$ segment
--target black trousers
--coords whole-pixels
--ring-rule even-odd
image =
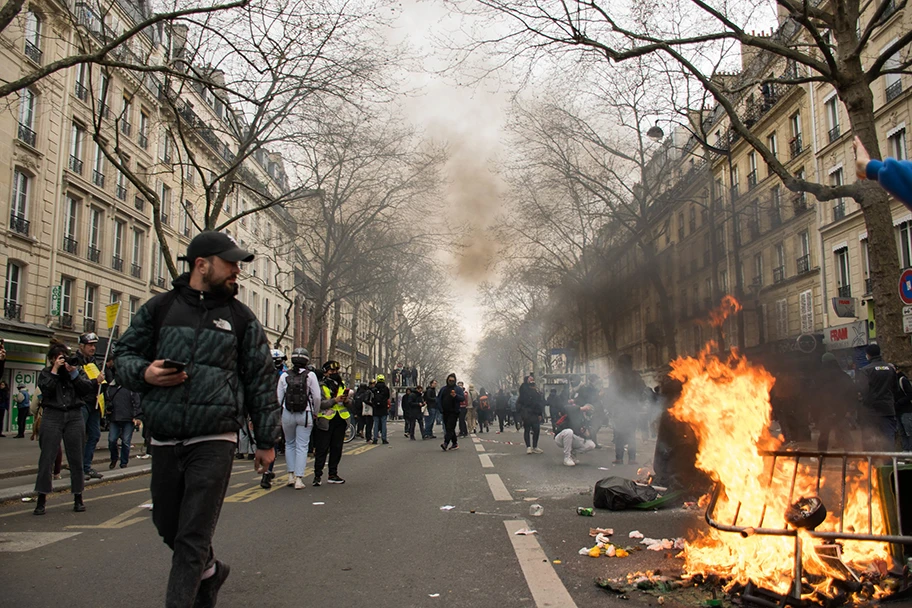
[[[468,430],[466,420],[467,412],[467,408],[460,408],[458,416],[458,420],[460,432],[460,436],[468,436]]]
[[[154,507],[152,515],[153,521],[162,539],[173,551],[171,568],[167,587],[166,608],[191,608],[194,604],[203,572],[214,564],[214,553],[211,544],[231,475],[236,444],[226,441],[206,441],[195,444],[171,446],[153,446],[151,490]]]
[[[627,448],[628,461],[636,460],[636,424],[617,425],[614,430],[614,441],[616,460],[623,461],[625,444]]]
[[[527,447],[537,448],[540,435],[541,421],[537,418],[533,421],[524,421],[524,440]]]
[[[338,414],[330,420],[328,430],[322,431],[315,426],[312,437],[315,447],[314,478],[321,477],[326,464],[327,454],[329,458],[328,473],[330,477],[338,475],[338,466],[341,460],[344,443],[344,438],[348,423]]]
[[[500,432],[503,432],[505,423],[509,425],[508,417],[506,411],[498,410],[496,413],[499,425]]]
[[[39,435],[39,444],[40,450],[38,472],[34,490],[45,495],[52,491],[52,477],[60,447],[61,439],[63,441],[70,470],[71,490],[74,495],[83,493],[85,479],[82,464],[85,435],[85,426],[82,416],[82,408],[75,408],[65,411],[44,407]],[[21,408],[20,411],[28,413],[28,408]]]
[[[444,446],[448,448],[451,444],[454,446],[458,445],[458,438],[456,432],[457,421],[462,420],[464,425],[464,415],[465,409],[461,410],[462,414],[454,412],[442,412],[445,431],[444,438]]]
[[[17,418],[18,430],[18,437],[24,437],[26,426],[27,417],[29,416],[29,407],[22,407],[17,409],[18,419]]]

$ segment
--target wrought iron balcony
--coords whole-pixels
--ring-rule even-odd
[[[93,246],[89,246],[87,250],[87,259],[92,262],[98,263],[100,259],[101,253],[100,249]]]
[[[95,319],[85,318],[84,321],[84,332],[87,333],[96,331],[96,324]]]
[[[123,258],[116,255],[112,257],[112,268],[119,272],[123,272],[124,262]]]
[[[845,217],[846,213],[845,203],[843,199],[838,199],[838,201],[833,207],[833,221],[837,221]]]
[[[747,176],[748,188],[751,189],[757,185],[758,181],[758,173],[756,169],[753,169]]]
[[[10,219],[10,229],[17,233],[25,236],[29,236],[30,222],[23,217],[16,214],[11,214]]]
[[[75,156],[71,155],[69,161],[69,168],[75,173],[81,175],[83,170],[83,161]]]
[[[838,124],[831,128],[828,132],[828,138],[829,144],[839,139],[841,134],[840,130],[840,126]]]
[[[68,313],[62,313],[60,320],[60,327],[66,329],[72,329],[74,326],[74,320],[72,314]]]
[[[800,134],[792,138],[792,139],[789,143],[791,158],[797,157],[803,150],[802,138]]]
[[[116,184],[116,195],[119,200],[125,201],[127,197],[127,187],[121,184]]]
[[[780,266],[773,269],[773,283],[779,283],[785,280],[785,270],[784,266]]]
[[[86,103],[88,99],[88,88],[84,84],[77,82],[75,85],[75,94],[78,99]]]
[[[886,87],[885,92],[886,102],[889,102],[898,97],[902,92],[902,84],[901,80],[897,80],[897,81]]]
[[[76,254],[78,250],[78,241],[70,237],[64,237],[63,242],[63,249],[67,252],[72,254]]]
[[[847,298],[851,297],[851,285],[838,286],[838,296],[842,298]]]
[[[36,45],[29,41],[25,42],[24,52],[27,57],[36,64],[41,64],[42,52]]]
[[[12,320],[21,321],[22,305],[15,301],[11,300],[5,300],[4,312],[6,320]]]
[[[141,265],[134,263],[131,266],[131,275],[135,278],[141,278],[142,269]]]
[[[18,139],[23,142],[30,146],[35,147],[36,143],[36,134],[34,130],[27,126],[19,122],[18,129]]]
[[[144,149],[148,149],[148,137],[145,133],[140,133],[137,140],[140,147]]]
[[[159,288],[164,288],[165,286],[165,281],[164,277],[160,276],[156,278],[155,283]]]
[[[125,121],[120,121],[120,132],[127,137],[131,136],[132,126],[129,122]]]
[[[810,268],[809,261],[809,253],[796,259],[797,274],[801,274],[809,272]]]
[[[112,119],[112,112],[109,105],[99,100],[98,103],[98,111],[100,116],[105,119],[110,120]]]
[[[100,188],[104,188],[105,182],[105,174],[95,170],[93,173],[93,183]]]
[[[806,193],[801,192],[794,195],[792,200],[793,202],[793,207],[795,214],[797,214],[805,211],[808,209]]]

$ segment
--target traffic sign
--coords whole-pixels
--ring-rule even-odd
[[[900,278],[899,285],[899,292],[900,298],[905,305],[912,305],[912,268],[903,271]]]

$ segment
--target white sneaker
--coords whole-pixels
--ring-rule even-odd
[[[287,481],[286,486],[291,486],[295,485],[295,477],[293,473],[289,473]]]
[[[296,490],[304,489],[306,486],[301,477],[296,477],[294,482],[294,486]]]
[[[539,448],[533,448],[533,452],[537,454],[542,454],[543,452],[543,450]]]
[[[573,460],[569,458],[565,458],[563,462],[564,466],[576,466],[576,464]]]
[[[532,447],[528,447],[526,451],[527,454],[533,454],[535,453]]]

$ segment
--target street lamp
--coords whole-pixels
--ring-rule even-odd
[[[664,136],[664,132],[661,127],[658,126],[658,120],[656,124],[649,128],[646,133],[647,137],[648,137],[654,141],[658,142],[662,140]]]

